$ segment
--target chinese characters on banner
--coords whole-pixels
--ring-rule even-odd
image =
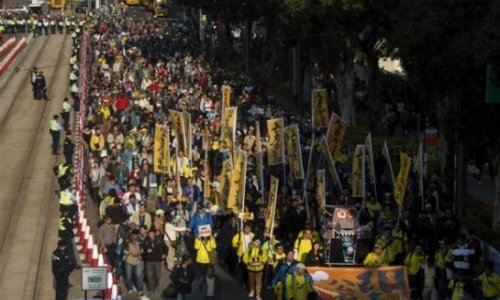
[[[247,163],[247,153],[241,150],[237,150],[234,168],[230,179],[230,183],[229,194],[227,200],[227,207],[237,214],[244,211],[243,209],[245,192],[246,175]]]
[[[330,153],[334,161],[338,161],[339,156],[341,152],[342,144],[344,137],[346,129],[346,124],[337,114],[333,113],[328,127],[327,134],[327,142]]]
[[[234,149],[235,132],[237,117],[237,107],[230,107],[224,109],[224,117],[222,125],[221,134],[221,139],[220,152],[228,152],[232,153]]]
[[[219,182],[220,182],[219,186],[219,190],[221,194],[221,198],[224,202],[226,200],[229,193],[229,191],[231,184],[231,180],[233,169],[232,159],[228,158],[223,162],[222,171],[219,177]]]
[[[327,91],[324,89],[314,89],[312,92],[312,124],[314,128],[327,128],[330,117],[329,116],[328,102]]]
[[[163,125],[157,124],[155,126],[154,139],[154,143],[153,164],[154,172],[164,174],[170,175],[170,170],[169,166],[170,158],[170,153],[169,144],[170,146],[169,137],[169,132],[168,127]]]
[[[169,116],[172,130],[173,130],[177,145],[176,149],[178,150],[185,149],[186,146],[185,137],[184,118],[182,112],[177,111],[173,110],[169,110]]]
[[[223,86],[222,97],[222,110],[224,111],[225,108],[229,108],[231,106],[231,102],[232,90],[230,86],[225,85]]]
[[[302,155],[300,146],[300,142],[299,129],[297,124],[285,127],[284,133],[286,146],[286,151],[288,159],[288,163],[292,177],[296,180],[304,179],[304,172],[303,168]]]
[[[396,202],[401,206],[403,205],[404,197],[406,189],[407,181],[410,170],[411,164],[411,157],[401,151],[400,156],[400,169],[397,177],[396,182],[394,189],[394,197]]]
[[[324,211],[325,210],[326,198],[326,194],[325,175],[325,171],[326,170],[322,169],[321,170],[317,170],[316,175],[316,198],[320,211]]]
[[[271,166],[275,165],[284,164],[284,160],[285,156],[284,153],[285,149],[284,144],[284,121],[282,117],[277,119],[267,120],[267,127],[269,140],[268,147],[268,165]]]
[[[274,223],[276,211],[276,206],[279,180],[273,176],[271,176],[270,186],[269,193],[269,197],[265,218],[265,228],[264,235],[268,237],[272,237],[273,235]]]
[[[189,158],[190,161],[192,161],[191,151],[192,147],[192,135],[191,118],[191,114],[188,112],[183,112],[182,114],[183,118],[182,123],[183,127],[183,145],[185,146],[184,151],[185,155]]]
[[[365,194],[365,181],[364,177],[365,171],[365,145],[357,145],[354,153],[352,169],[351,187],[352,191],[352,197],[359,198],[363,198],[364,200]]]

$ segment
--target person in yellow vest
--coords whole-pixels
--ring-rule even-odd
[[[76,198],[73,192],[68,188],[65,189],[60,191],[59,201],[60,207],[60,211],[62,212],[67,211],[72,215],[76,214],[77,211]]]
[[[105,145],[105,142],[104,137],[101,133],[100,129],[98,127],[92,135],[91,134],[90,143],[90,147],[93,152],[95,152],[95,156],[98,157],[99,157],[100,152],[104,149]]]
[[[464,289],[466,285],[466,281],[465,276],[461,273],[459,272],[456,279],[450,280],[448,287],[451,293],[451,297],[450,300],[462,300],[465,294]]]
[[[201,271],[201,276],[205,276],[207,267],[212,263],[210,260],[210,252],[215,251],[217,246],[215,240],[212,235],[204,237],[199,236],[195,239],[194,246],[195,250],[197,251],[196,256],[196,262],[199,267]]]
[[[61,190],[66,188],[70,186],[71,184],[70,179],[71,173],[71,169],[69,164],[65,163],[62,163],[53,169],[58,180],[58,183],[61,189]]]
[[[414,250],[407,254],[404,263],[407,267],[407,270],[410,287],[417,296],[422,294],[424,279],[424,270],[425,264],[427,259],[422,246],[423,245],[417,244],[414,249]]]
[[[392,229],[389,227],[385,227],[384,230],[383,234],[376,240],[375,244],[381,245],[383,247],[386,261],[389,265],[394,262],[395,258],[394,244],[395,240],[392,234]]]
[[[304,229],[302,237],[297,238],[294,244],[294,250],[296,254],[296,260],[300,262],[304,262],[306,254],[313,249],[312,248],[313,244],[312,233],[310,229]]]
[[[251,298],[255,296],[257,300],[262,300],[261,296],[262,282],[263,273],[264,267],[268,259],[266,252],[262,249],[261,244],[260,237],[254,236],[251,244],[245,252],[243,256],[243,261],[246,266],[248,273],[248,289],[250,290],[249,295]]]
[[[372,252],[368,253],[363,262],[363,265],[367,267],[380,267],[387,266],[388,264],[385,258],[383,246],[379,244],[375,244]]]
[[[306,271],[306,266],[302,263],[298,263],[296,266],[295,271],[287,275],[285,280],[286,292],[286,300],[306,300],[310,299],[310,294],[315,293],[312,284],[312,279],[310,275]]]
[[[439,246],[435,253],[434,257],[436,273],[437,280],[436,285],[440,298],[444,298],[448,284],[447,280],[446,269],[447,264],[446,257],[448,253],[446,242],[443,240],[439,240]]]
[[[371,195],[369,198],[368,202],[366,204],[366,210],[370,219],[371,220],[376,221],[381,211],[381,207],[380,203],[376,200],[375,196]]]
[[[485,271],[477,278],[481,284],[481,288],[484,300],[493,300],[497,299],[500,295],[500,276],[494,272],[494,262],[487,262],[485,265]]]
[[[52,146],[51,144],[52,151],[52,155],[58,155],[59,144],[60,138],[60,133],[63,128],[61,124],[59,122],[59,115],[53,115],[53,117],[49,125],[49,133],[51,134],[52,140]]]
[[[283,245],[277,240],[273,236],[265,242],[263,243],[262,248],[266,252],[268,259],[267,263],[265,267],[264,275],[264,282],[267,289],[270,289],[272,285],[272,280],[275,269],[279,260],[285,258],[286,256]]]
[[[243,276],[243,281],[246,285],[248,281],[248,273],[245,265],[242,260],[243,255],[247,250],[255,235],[252,231],[251,223],[245,223],[242,230],[233,236],[231,245],[233,250],[238,258],[239,265]]]
[[[318,231],[314,230],[311,222],[306,222],[304,226],[304,230],[300,231],[297,237],[298,238],[302,238],[304,234],[304,231],[309,230],[311,231],[311,235],[313,242],[321,242],[320,233],[319,235]]]

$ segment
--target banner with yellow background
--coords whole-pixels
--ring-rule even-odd
[[[173,130],[176,140],[177,144],[177,150],[184,150],[186,147],[185,134],[184,121],[185,123],[184,117],[182,112],[174,110],[169,110],[169,116],[171,125],[171,129]]]
[[[327,142],[329,150],[334,161],[339,161],[339,157],[341,153],[342,143],[345,135],[346,129],[346,124],[337,114],[333,113],[328,127],[327,134]]]
[[[268,135],[269,139],[267,153],[268,151],[268,165],[271,166],[275,165],[284,164],[285,157],[284,153],[285,149],[284,144],[284,122],[283,118],[278,118],[276,119],[267,120],[267,127]]]
[[[170,175],[170,170],[169,166],[170,158],[170,153],[169,144],[170,146],[169,137],[169,131],[167,126],[157,124],[155,125],[154,140],[153,167],[155,173],[165,174]]]
[[[276,208],[277,196],[278,192],[279,180],[275,177],[271,175],[270,178],[270,184],[269,195],[266,213],[265,218],[265,228],[264,235],[268,237],[273,237],[274,222],[276,213]]]
[[[357,145],[353,156],[352,173],[351,183],[352,197],[359,198],[363,198],[364,200],[365,194],[365,184],[364,180],[365,166],[365,145]]]
[[[320,207],[320,211],[324,211],[325,210],[326,198],[326,186],[325,179],[326,181],[325,174],[325,169],[321,169],[316,171],[316,190],[315,188],[316,194],[316,198],[318,206],[319,209]]]
[[[244,202],[246,177],[247,161],[247,153],[239,149],[236,152],[236,157],[234,167],[230,181],[230,185],[229,192],[227,200],[227,207],[235,213],[243,212],[243,208]]]
[[[302,158],[302,154],[300,144],[300,138],[298,125],[296,124],[289,126],[285,127],[284,131],[284,135],[286,146],[286,150],[290,171],[294,179],[297,180],[304,179],[304,174]]]
[[[327,128],[330,117],[329,116],[328,100],[327,91],[324,89],[314,89],[312,92],[312,124],[314,128]]]
[[[233,160],[230,158],[228,158],[223,162],[222,171],[219,177],[219,185],[218,189],[221,194],[221,200],[225,202],[228,196],[231,183],[231,178],[233,170]]]
[[[394,189],[394,197],[396,202],[402,207],[404,199],[406,189],[407,181],[409,175],[411,164],[411,157],[401,151],[400,156],[400,169],[397,177],[396,182]]]
[[[234,150],[234,145],[235,135],[237,116],[237,107],[229,107],[224,109],[224,117],[222,125],[221,134],[221,142],[219,151],[224,152],[228,152],[232,153]]]

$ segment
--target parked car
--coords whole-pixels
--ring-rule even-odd
[[[29,11],[29,9],[24,5],[18,3],[11,6],[11,7],[7,9],[7,12],[24,13],[28,13]]]

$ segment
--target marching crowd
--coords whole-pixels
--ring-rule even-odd
[[[331,261],[327,255],[330,241],[322,235],[328,228],[330,216],[323,216],[316,203],[313,191],[292,178],[282,167],[265,167],[263,182],[257,177],[256,140],[260,136],[264,153],[267,147],[266,120],[283,116],[286,124],[299,124],[304,158],[311,151],[318,152],[319,144],[310,145],[314,137],[323,133],[312,128],[308,115],[290,115],[267,94],[264,83],[240,79],[211,63],[201,54],[191,24],[150,19],[141,20],[123,16],[104,17],[95,17],[88,26],[90,66],[89,89],[83,138],[86,150],[85,171],[88,190],[99,216],[99,241],[117,277],[123,278],[128,293],[136,293],[140,296],[161,290],[163,296],[190,300],[193,281],[198,283],[204,299],[221,299],[221,286],[213,266],[220,265],[245,286],[251,298],[262,299],[264,289],[273,289],[277,299],[303,300],[317,298],[305,266],[324,266]],[[352,205],[358,209],[360,227],[370,234],[365,237],[371,251],[359,250],[357,261],[368,267],[406,265],[413,299],[496,299],[500,294],[500,280],[491,263],[482,261],[481,244],[471,231],[464,235],[458,218],[444,204],[441,180],[436,172],[427,178],[422,201],[414,172],[410,176],[406,189],[405,206],[399,208],[394,200],[384,157],[375,154],[375,171],[378,175],[376,192],[368,187],[367,202],[350,196],[351,148],[346,144],[336,165],[343,190],[339,191],[332,184],[327,186],[327,205]],[[231,105],[239,107],[234,145],[248,154],[245,190],[245,211],[236,214],[226,209],[225,192],[219,188],[223,164],[231,156],[220,150],[222,91],[226,85],[232,88]],[[189,149],[183,148],[179,132],[170,131],[168,175],[154,172],[155,124],[172,125],[171,110],[187,113],[192,136]],[[281,179],[273,236],[264,234],[270,174]],[[168,287],[160,286],[161,269],[165,267],[172,281]],[[71,154],[60,171],[62,185],[71,163]],[[61,185],[61,199],[67,202],[73,196]],[[71,217],[72,209],[63,209],[63,218]],[[70,133],[65,137],[71,141]]]

